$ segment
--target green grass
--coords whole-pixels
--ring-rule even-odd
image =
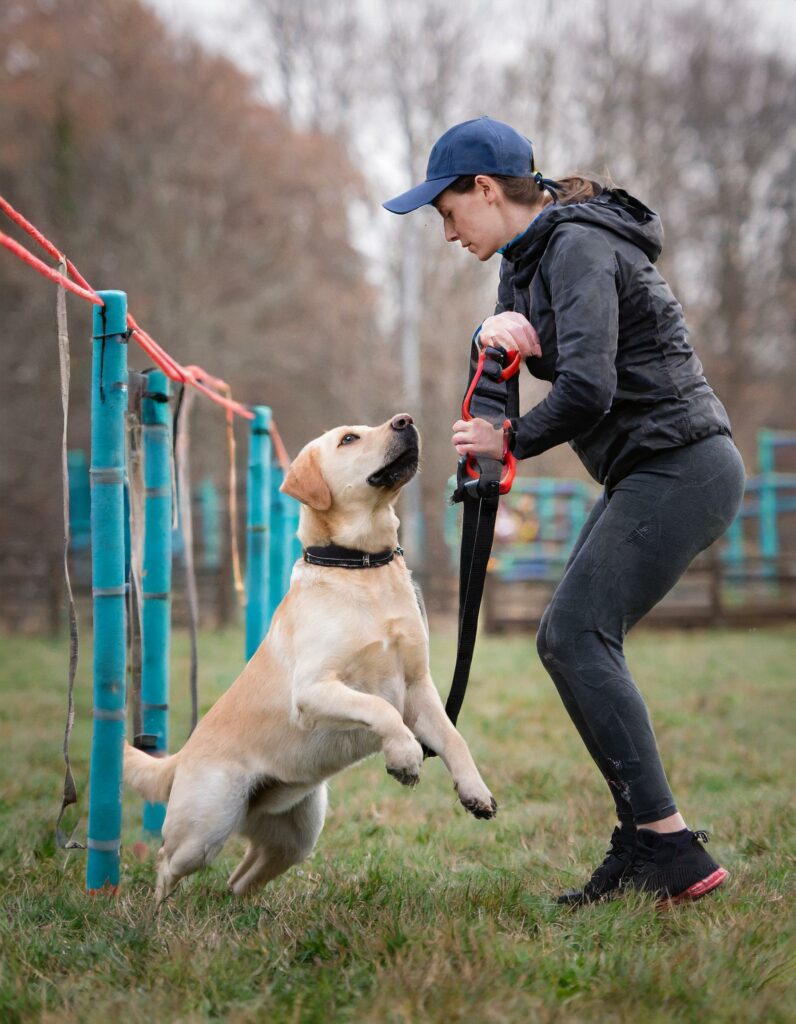
[[[328,822],[312,858],[247,901],[227,893],[224,881],[242,847],[233,840],[213,867],[187,881],[155,917],[152,913],[153,865],[135,860],[131,851],[139,829],[140,801],[128,796],[120,896],[88,899],[83,892],[84,854],[55,851],[52,830],[61,778],[60,741],[64,711],[65,642],[0,637],[0,900],[0,1021],[186,1022],[507,1021],[783,1022],[794,1019],[793,869],[794,679],[796,628],[766,631],[634,635],[628,642],[629,661],[649,702],[673,787],[688,822],[713,832],[712,849],[733,876],[723,890],[698,904],[662,912],[639,896],[574,913],[556,908],[550,895],[580,880],[602,853],[613,823],[609,799],[528,639],[481,638],[461,727],[501,807],[495,822],[475,822],[457,803],[440,760],[427,761],[420,787],[408,792],[387,776],[381,758],[373,758],[332,780]],[[204,709],[230,683],[240,662],[241,636],[234,632],[202,636],[200,678]],[[90,698],[90,641],[84,640],[73,753],[83,806],[86,786]],[[186,638],[175,641],[173,746],[186,734]],[[438,635],[432,653],[439,686],[446,691],[453,655],[453,638]]]

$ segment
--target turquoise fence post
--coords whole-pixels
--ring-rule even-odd
[[[725,546],[724,559],[733,574],[741,574],[743,567],[744,552],[743,537],[743,511],[741,509],[725,533]]]
[[[283,541],[285,556],[283,567],[283,594],[288,592],[294,564],[301,554],[301,543],[298,539],[297,534],[299,523],[300,502],[286,494],[281,494],[284,512],[283,531]]]
[[[90,482],[88,461],[84,450],[71,450],[67,452],[69,483],[70,536],[70,547],[72,551],[88,549],[90,542]]]
[[[143,733],[154,740],[154,751],[165,753],[168,748],[169,665],[171,614],[172,527],[171,420],[169,401],[170,387],[168,378],[161,370],[154,370],[147,375],[147,386],[142,402],[142,424],[145,492],[144,541],[142,575],[142,635],[141,702]],[[166,808],[164,804],[144,802],[143,827],[148,834],[160,836]]]
[[[452,503],[446,499],[443,522],[443,535],[449,554],[450,569],[458,569],[459,561],[459,552],[461,537],[461,513],[462,505]],[[457,476],[450,476],[447,482],[447,489],[451,494],[457,487]]]
[[[770,578],[776,574],[776,564],[779,552],[777,514],[777,486],[775,470],[775,456],[773,432],[762,428],[758,433],[758,456],[760,472],[759,511],[759,541],[763,575]]]
[[[576,484],[571,495],[569,507],[570,519],[570,528],[567,540],[567,556],[572,549],[587,519],[587,487]]]
[[[264,406],[255,406],[251,427],[247,487],[247,518],[246,611],[245,651],[247,660],[254,654],[267,631],[268,623],[268,577],[270,536],[271,462],[272,446],[270,437],[271,409]]]
[[[300,503],[296,500],[293,505],[294,511],[293,515],[295,524],[291,541],[291,551],[290,568],[292,573],[292,567],[297,560],[302,557],[303,551],[303,546],[298,536],[298,532],[300,511]]]
[[[269,574],[268,619],[269,624],[284,595],[284,566],[289,556],[284,543],[284,531],[286,512],[282,493],[278,490],[284,478],[284,474],[279,466],[274,465],[271,474],[271,540],[269,552]]]
[[[218,492],[213,480],[207,476],[202,482],[198,490],[198,495],[201,512],[202,538],[203,555],[202,560],[202,568],[210,570],[217,570],[221,563],[221,535],[219,501]]]
[[[89,811],[86,886],[89,892],[118,889],[122,809],[122,765],[125,730],[125,678],[126,662],[124,485],[125,463],[125,418],[127,407],[127,339],[126,330],[127,298],[124,292],[106,291],[98,293],[105,305],[93,309],[91,426],[91,505],[93,617],[93,722],[89,784]]]

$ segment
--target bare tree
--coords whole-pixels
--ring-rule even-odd
[[[240,400],[271,404],[290,448],[357,411],[367,420],[372,404],[371,382],[360,358],[374,332],[374,297],[349,238],[347,204],[364,190],[340,143],[327,135],[298,130],[256,98],[253,83],[228,61],[204,53],[197,45],[172,38],[150,10],[133,0],[65,0],[53,6],[20,0],[12,18],[0,11],[0,191],[52,237],[97,288],[124,287],[135,315],[180,361],[199,363],[229,381]],[[10,444],[5,446],[0,474],[4,495],[2,531],[35,551],[58,546],[58,507],[52,496],[59,452],[51,412],[58,407],[53,288],[5,253],[0,261],[0,314],[7,365],[0,392]],[[71,299],[74,392],[71,444],[87,446],[90,311]],[[206,444],[195,446],[201,470],[223,458],[223,415],[207,409]],[[146,359],[131,345],[131,365],[140,367]]]

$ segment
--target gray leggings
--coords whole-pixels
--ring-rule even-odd
[[[677,809],[664,771],[646,706],[624,659],[623,642],[626,632],[663,598],[698,554],[724,533],[739,509],[746,480],[742,460],[733,442],[727,436],[714,436],[681,448],[666,450],[648,458],[598,500],[582,529],[563,576],[542,619],[537,638],[538,652],[587,748],[611,788],[620,821],[645,824],[674,814]]]

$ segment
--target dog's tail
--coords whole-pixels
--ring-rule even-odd
[[[165,757],[154,757],[125,742],[124,753],[124,782],[133,789],[146,800],[152,803],[164,803],[168,801],[180,753]]]

